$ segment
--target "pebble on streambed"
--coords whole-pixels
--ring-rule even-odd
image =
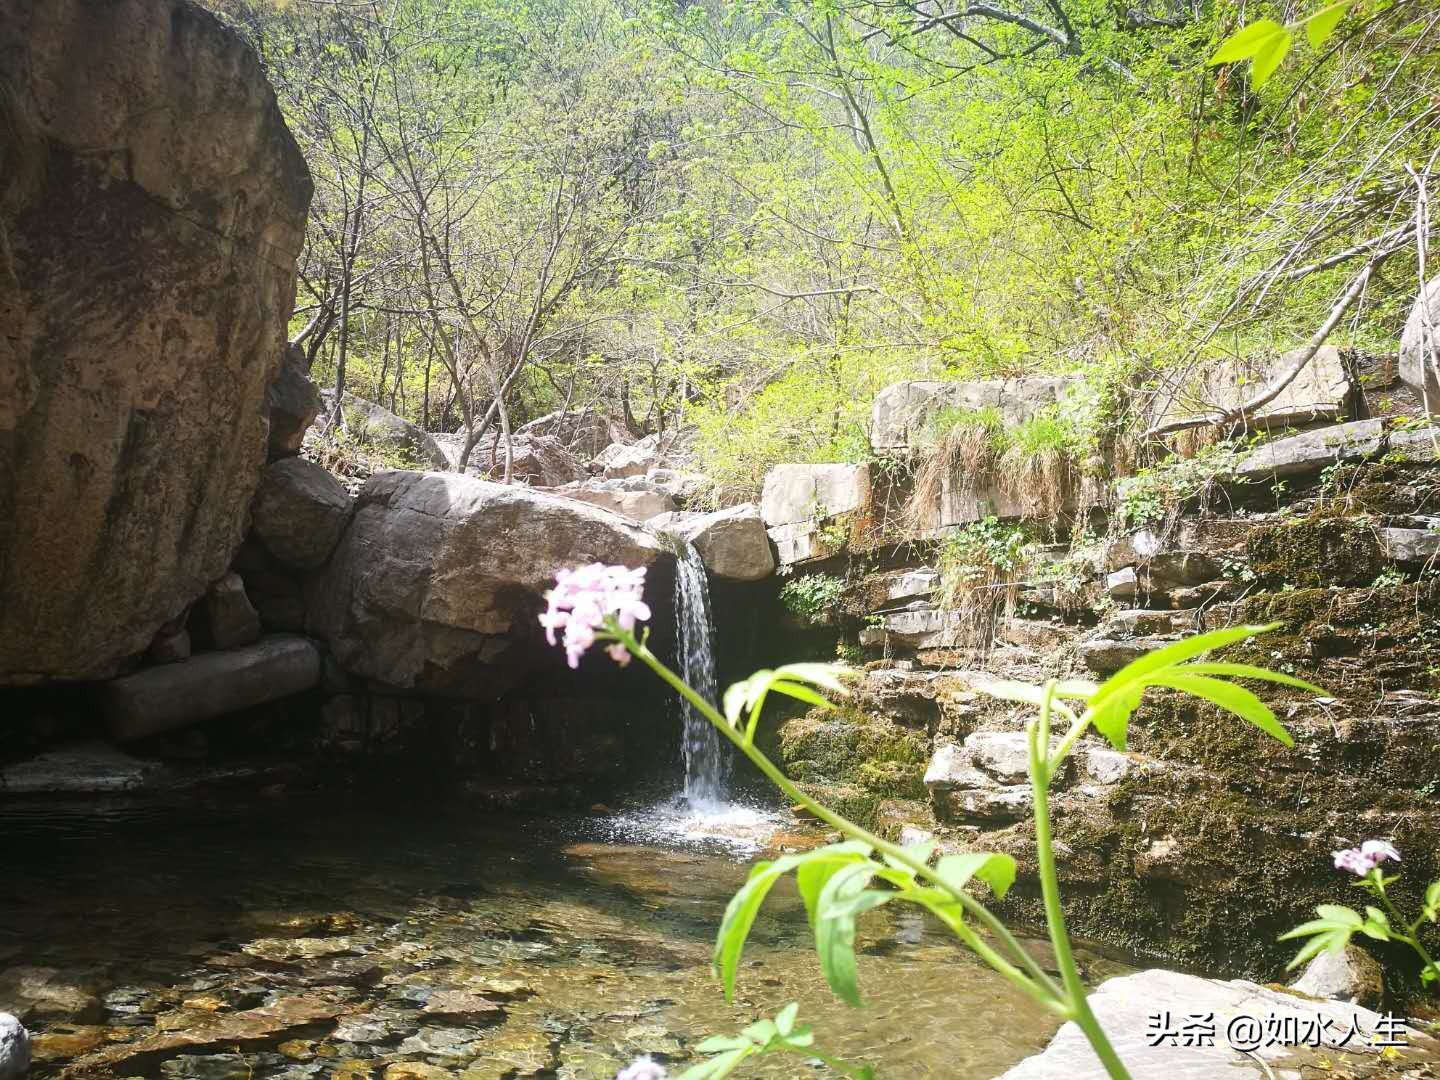
[[[0,1013],[0,1080],[17,1080],[26,1076],[29,1072],[31,1061],[30,1038],[28,1031],[15,1016],[8,1013]]]

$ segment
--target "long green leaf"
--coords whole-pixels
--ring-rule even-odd
[[[1271,19],[1262,18],[1244,27],[1225,40],[1207,62],[1207,66],[1239,62],[1256,56],[1280,35],[1289,36],[1285,27]]]
[[[820,894],[814,932],[817,951],[823,973],[832,991],[848,1004],[857,1007],[861,1004],[854,951],[855,919],[854,901],[866,892],[866,887],[874,872],[868,865],[855,865],[843,868],[831,877]],[[877,894],[881,899],[869,906],[877,906],[895,893]]]
[[[937,863],[936,870],[938,877],[952,888],[962,891],[973,877],[984,881],[998,899],[1003,898],[1015,881],[1016,875],[1016,861],[1008,854],[979,852],[943,856]]]
[[[1339,1],[1321,9],[1305,21],[1307,37],[1312,48],[1319,48],[1325,44],[1332,35],[1354,0],[1339,0]]]
[[[1293,738],[1277,720],[1272,710],[1252,692],[1242,686],[1207,676],[1187,674],[1184,667],[1155,675],[1152,682],[1203,698],[1251,723],[1287,746],[1293,746]]]
[[[745,885],[732,897],[723,916],[714,951],[713,965],[722,982],[726,999],[733,1000],[737,970],[745,943],[759,910],[770,890],[783,874],[789,871],[795,864],[792,856],[773,862],[760,862],[754,867]]]
[[[1324,695],[1328,692],[1320,687],[1293,676],[1252,665],[1239,663],[1202,661],[1184,665],[1182,670],[1189,673],[1244,678],[1267,681],[1302,689],[1318,695]]]

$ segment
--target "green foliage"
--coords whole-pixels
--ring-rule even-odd
[[[764,899],[783,876],[793,871],[813,929],[821,970],[835,995],[855,1007],[860,1005],[854,946],[856,916],[893,901],[914,903],[935,913],[948,923],[962,920],[962,910],[952,897],[920,881],[914,869],[891,860],[874,861],[875,848],[864,841],[850,840],[754,865],[747,882],[728,904],[717,938],[713,962],[728,999],[733,997],[742,950]],[[936,878],[954,890],[964,890],[972,879],[984,882],[998,899],[1003,897],[1015,880],[1016,866],[1012,856],[995,853],[969,853],[941,858],[935,869]],[[928,861],[934,845],[929,843],[909,850],[912,856]],[[869,887],[877,881],[891,886],[887,890]]]
[[[844,579],[824,573],[811,573],[788,581],[780,591],[780,599],[789,611],[809,622],[819,622],[824,620],[839,601],[845,587]]]
[[[1377,866],[1354,885],[1371,893],[1385,908],[1366,905],[1364,914],[1340,905],[1319,905],[1316,909],[1317,919],[1307,922],[1281,935],[1280,940],[1308,939],[1287,966],[1290,971],[1322,953],[1340,954],[1357,932],[1380,942],[1395,942],[1409,946],[1422,960],[1422,982],[1427,985],[1440,982],[1440,969],[1419,936],[1422,926],[1440,921],[1440,881],[1433,882],[1427,887],[1420,912],[1413,920],[1406,920],[1390,901],[1386,888],[1399,877],[1385,875]]]
[[[1209,66],[1234,63],[1249,60],[1251,86],[1258,90],[1270,79],[1291,50],[1295,28],[1304,25],[1311,48],[1320,48],[1330,39],[1339,23],[1357,0],[1339,0],[1322,7],[1297,23],[1285,27],[1269,18],[1257,20],[1231,35],[1207,61]]]
[[[813,1049],[814,1035],[809,1026],[797,1026],[798,1004],[793,1002],[783,1007],[773,1019],[763,1019],[748,1026],[735,1036],[715,1036],[702,1041],[696,1048],[698,1053],[713,1055],[709,1060],[693,1066],[677,1076],[677,1080],[718,1080],[729,1075],[748,1058],[772,1053],[799,1053],[809,1057],[819,1057],[832,1067],[856,1080],[873,1080],[873,1070],[866,1066],[852,1067],[817,1054]]]
[[[1050,976],[970,890],[972,881],[982,881],[996,898],[1003,898],[1016,880],[1017,865],[1009,854],[976,852],[945,856],[932,864],[936,846],[933,840],[901,849],[814,800],[782,773],[754,743],[754,730],[770,689],[810,701],[812,686],[844,693],[839,670],[827,665],[793,665],[760,673],[726,691],[724,716],[658,660],[631,631],[609,616],[598,629],[597,639],[620,642],[703,714],[788,797],[847,837],[837,843],[755,864],[745,884],[728,903],[716,940],[712,963],[728,999],[733,999],[744,946],[766,897],[782,877],[793,872],[810,921],[822,973],[834,994],[852,1005],[861,1004],[854,944],[858,916],[897,900],[924,908],[1018,989],[1081,1029],[1110,1075],[1121,1080],[1128,1075],[1088,1003],[1065,927],[1050,826],[1049,791],[1054,777],[1079,740],[1092,726],[1123,751],[1129,719],[1148,688],[1163,687],[1199,696],[1244,719],[1289,745],[1292,740],[1265,704],[1231,679],[1255,679],[1321,693],[1304,681],[1245,664],[1204,660],[1206,653],[1274,628],[1242,626],[1195,636],[1142,656],[1102,684],[1052,680],[1042,687],[1013,682],[984,683],[977,687],[995,696],[1036,706],[1039,715],[1027,727],[1038,870],[1059,983]],[[784,1022],[753,1027],[739,1037],[710,1041],[703,1049],[716,1055],[699,1075],[720,1075],[744,1058],[789,1036],[795,1012],[789,1011]],[[1069,729],[1052,751],[1051,718],[1069,720]],[[1440,907],[1440,890],[1426,909]],[[1080,714],[1070,707],[1077,700],[1085,706]]]
[[[1140,469],[1134,475],[1118,480],[1116,488],[1123,525],[1142,527],[1156,524],[1172,513],[1178,513],[1184,503],[1202,493],[1219,478],[1232,475],[1247,453],[1244,449],[1231,444],[1218,444],[1201,449],[1192,456],[1171,455],[1154,466]]]

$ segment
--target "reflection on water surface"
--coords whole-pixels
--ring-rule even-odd
[[[0,809],[0,845],[6,864],[0,887],[0,1007],[26,1008],[37,1036],[37,1075],[157,1076],[181,1080],[330,1077],[399,1080],[430,1076],[607,1078],[641,1052],[679,1063],[706,1034],[732,1031],[794,999],[829,1054],[878,1064],[881,1077],[989,1077],[1043,1045],[1057,1025],[912,911],[881,909],[862,919],[860,970],[869,1005],[856,1011],[832,1001],[818,973],[801,903],[788,882],[773,893],[754,929],[735,1006],[726,1006],[707,969],[712,933],[754,856],[630,814],[531,820],[396,808],[381,794],[369,800],[337,801],[15,804]],[[823,1076],[825,1071],[795,1058],[768,1063],[744,1075]],[[1092,959],[1092,975],[1117,970]]]

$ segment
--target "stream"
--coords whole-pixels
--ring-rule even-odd
[[[818,972],[801,903],[789,881],[775,890],[757,922],[743,962],[737,1004],[727,1005],[708,971],[711,941],[726,902],[758,853],[645,825],[649,812],[529,818],[418,808],[380,792],[371,797],[190,797],[183,805],[141,801],[11,803],[0,817],[0,1002],[29,1001],[39,1078],[73,1075],[215,1080],[273,1077],[410,1078],[443,1076],[608,1078],[639,1053],[678,1063],[709,1033],[731,1032],[795,999],[829,1055],[881,1064],[880,1077],[990,1077],[1043,1046],[1057,1024],[916,913],[887,907],[863,916],[857,940],[866,1007],[855,1011],[831,999]],[[765,1061],[741,1075],[783,1077],[832,1075],[796,1056]],[[1094,981],[1125,970],[1121,965],[1087,955],[1087,975]],[[815,837],[781,830],[769,841],[782,847],[815,843]]]

